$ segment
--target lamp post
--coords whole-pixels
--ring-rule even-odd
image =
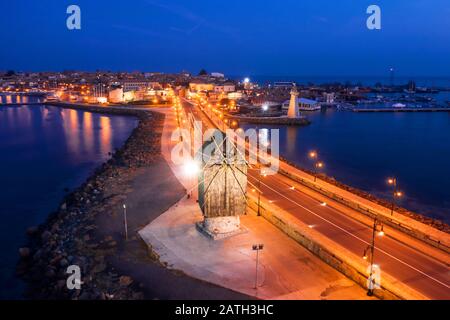
[[[375,280],[373,277],[374,256],[375,244],[375,236],[378,230],[378,235],[380,236],[384,236],[385,232],[384,234],[383,226],[381,222],[379,222],[378,217],[375,217],[372,229],[372,239],[371,243],[364,251],[363,259],[366,260],[368,259],[368,255],[370,255],[370,261],[369,282],[367,296],[372,296],[373,295]],[[379,231],[378,227],[380,227]]]
[[[191,159],[186,162],[183,167],[183,171],[185,175],[189,178],[189,187],[187,193],[188,198],[192,197],[193,191],[195,185],[194,182],[194,178],[198,173],[200,169],[200,168],[196,161],[195,161]]]
[[[315,160],[318,160],[318,152],[314,150],[308,153],[308,157],[315,162],[314,165],[314,175],[313,173],[314,179],[314,183],[315,181],[316,183],[318,170],[323,168],[324,167],[324,163],[320,161],[317,161]]]
[[[255,278],[255,284],[254,289],[256,289],[257,291],[258,285],[257,286],[258,279],[258,271],[259,255],[259,251],[262,250],[263,250],[264,246],[263,244],[255,244],[252,246],[252,250],[255,251],[256,251],[256,261]]]
[[[315,163],[315,168],[316,168],[314,176],[314,182],[316,182],[317,178],[318,170],[322,169],[324,166],[323,162],[318,161],[320,162]]]
[[[127,217],[127,209],[126,204],[123,204],[123,211],[124,223],[125,235],[125,239],[128,240],[128,234]]]
[[[392,203],[391,212],[391,216],[393,215],[396,203],[396,198],[400,198],[404,195],[403,194],[402,192],[398,190],[397,186],[398,186],[397,182],[397,178],[388,178],[387,182],[388,184],[393,186],[394,190],[392,194]]]

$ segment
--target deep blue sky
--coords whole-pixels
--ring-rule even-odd
[[[0,2],[0,41],[0,69],[31,70],[96,69],[176,72],[184,70],[196,72],[201,68],[233,74],[326,76],[331,75],[386,75],[390,65],[395,66],[398,75],[433,76],[450,76],[450,0],[285,0],[281,1],[205,0],[164,1],[160,0],[6,0]],[[369,31],[366,27],[366,7],[371,4],[378,4],[382,10],[382,31]],[[66,27],[66,7],[71,4],[80,5],[82,12],[82,31],[69,31]]]

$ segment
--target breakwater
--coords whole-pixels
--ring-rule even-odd
[[[450,108],[446,107],[442,107],[440,108],[355,108],[351,111],[356,112],[450,112]]]
[[[164,116],[157,113],[136,110],[53,103],[55,105],[92,112],[135,117],[139,119],[139,123],[123,146],[114,153],[111,159],[102,165],[79,187],[65,197],[61,202],[58,209],[49,216],[46,222],[38,227],[32,227],[27,230],[29,238],[27,246],[20,249],[21,258],[17,268],[17,273],[27,284],[26,297],[36,299],[141,299],[143,294],[139,286],[130,276],[120,273],[112,268],[109,259],[117,253],[121,241],[114,232],[109,235],[104,234],[105,225],[99,225],[98,218],[112,213],[114,207],[123,201],[125,182],[135,171],[152,163],[160,152],[160,132]],[[81,290],[69,290],[66,285],[67,275],[66,270],[69,265],[76,265],[80,267],[83,283]]]
[[[235,116],[231,116],[230,119],[235,120],[236,120],[243,123],[260,124],[265,124],[274,125],[276,124],[292,126],[304,126],[310,124],[310,121],[306,118],[303,117],[299,118],[277,117],[253,117]]]

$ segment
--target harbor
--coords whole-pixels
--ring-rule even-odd
[[[404,107],[402,108],[353,108],[352,112],[450,112],[450,107],[438,107],[418,108]]]

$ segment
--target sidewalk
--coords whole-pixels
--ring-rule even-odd
[[[195,227],[195,222],[203,220],[197,203],[191,199],[184,198],[178,203],[139,232],[140,236],[159,256],[160,261],[167,264],[169,268],[180,270],[190,276],[246,294],[255,296],[262,299],[299,299],[318,300],[322,299],[345,300],[367,299],[365,290],[336,270],[331,267],[283,233],[264,218],[253,216],[241,216],[241,225],[249,231],[245,233],[219,241],[213,241],[198,232]],[[264,244],[264,249],[259,253],[258,290],[254,289],[255,283],[256,256],[251,245],[260,243]]]

